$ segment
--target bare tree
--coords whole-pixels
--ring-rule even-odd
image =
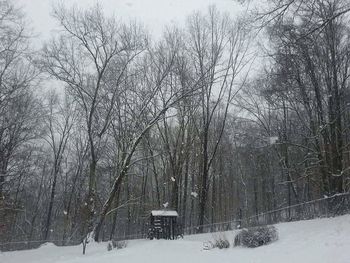
[[[54,93],[50,93],[48,99],[47,106],[49,110],[46,127],[47,131],[47,135],[44,136],[44,139],[48,144],[52,152],[53,162],[53,166],[51,170],[52,181],[51,190],[48,209],[47,216],[44,228],[44,232],[43,236],[44,240],[48,240],[49,236],[51,223],[52,219],[52,213],[54,205],[56,192],[56,187],[58,176],[61,171],[61,167],[64,156],[67,146],[68,141],[74,121],[76,117],[75,111],[74,107],[66,96],[62,106],[61,106],[58,95]]]
[[[54,9],[54,17],[59,21],[63,31],[58,38],[51,41],[44,49],[44,67],[52,76],[65,83],[70,94],[75,97],[81,108],[86,123],[86,129],[89,140],[90,153],[89,190],[86,198],[88,219],[91,220],[95,212],[96,186],[96,170],[101,149],[100,145],[109,126],[114,112],[116,99],[121,91],[120,86],[124,79],[130,64],[145,48],[146,38],[140,27],[135,24],[128,25],[120,23],[114,18],[107,18],[103,15],[101,7],[97,5],[88,11],[81,11],[74,8],[69,10],[61,6]],[[115,79],[110,81],[112,73]],[[90,222],[87,230],[91,227]]]
[[[238,75],[246,65],[248,58],[247,32],[241,21],[234,22],[226,15],[220,14],[215,8],[211,7],[207,15],[196,13],[190,17],[188,22],[190,43],[189,48],[189,55],[193,60],[196,76],[200,79],[201,91],[200,97],[201,105],[201,118],[199,126],[199,132],[201,140],[201,159],[199,195],[199,204],[198,225],[203,225],[206,211],[207,201],[207,196],[210,169],[224,130],[226,118],[230,103],[238,91],[236,83]],[[211,134],[210,132],[214,116],[220,109],[223,104],[222,112],[223,116],[223,120],[216,134]],[[214,137],[211,142],[208,138]]]
[[[29,34],[25,26],[25,21],[21,10],[16,8],[10,1],[0,1],[0,117],[0,196],[3,196],[3,190],[7,175],[9,163],[17,148],[31,137],[29,126],[31,126],[35,120],[31,114],[36,101],[32,93],[32,86],[37,76],[37,72],[30,62],[30,53],[28,48]]]

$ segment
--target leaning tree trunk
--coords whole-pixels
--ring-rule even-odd
[[[104,204],[96,224],[93,230],[94,234],[94,239],[95,241],[99,241],[99,237],[105,218],[106,217],[118,190],[121,186],[121,184],[123,180],[127,175],[128,170],[131,163],[131,160],[134,153],[138,145],[141,141],[143,137],[147,132],[156,122],[159,119],[160,115],[164,113],[167,109],[167,108],[162,110],[154,120],[150,122],[150,123],[141,133],[134,141],[132,146],[129,152],[126,156],[123,162],[119,176],[117,176],[114,182],[108,198],[106,202]]]
[[[57,178],[59,172],[57,168],[55,168],[54,171],[53,181],[52,186],[50,198],[49,207],[46,221],[45,228],[44,236],[44,240],[47,240],[49,237],[51,222],[52,216],[52,212],[54,204],[56,188]]]

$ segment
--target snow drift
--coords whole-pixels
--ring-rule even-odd
[[[242,263],[304,263],[350,263],[350,255],[348,251],[350,247],[350,215],[338,217],[286,223],[275,225],[279,232],[279,240],[268,245],[257,248],[247,248],[237,247],[221,250],[217,249],[209,250],[203,250],[203,243],[214,239],[212,234],[207,234],[187,236],[183,239],[173,241],[159,240],[140,240],[130,241],[125,249],[107,251],[107,243],[89,244],[87,251],[87,255],[83,256],[81,246],[65,247],[57,247],[53,245],[46,245],[34,250],[0,253],[0,263],[113,263],[135,263],[146,262],[159,263],[163,262],[172,263],[182,263],[193,262],[210,263],[214,262],[223,263],[237,262]],[[226,236],[232,243],[237,231],[224,232]]]

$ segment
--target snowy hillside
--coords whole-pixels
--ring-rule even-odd
[[[203,250],[203,242],[213,239],[211,234],[189,236],[182,240],[170,241],[161,240],[157,241],[139,240],[129,242],[128,247],[122,250],[113,250],[109,252],[106,249],[106,244],[94,244],[89,246],[86,256],[81,255],[81,246],[63,248],[48,244],[38,249],[29,251],[9,252],[0,254],[0,263],[47,263],[51,262],[60,263],[107,263],[111,262],[128,263],[150,262],[154,263],[163,262],[169,263],[178,262],[185,263],[194,261],[203,263],[212,262],[223,263],[227,262],[252,263],[285,263],[289,262],[326,263],[350,263],[350,255],[348,251],[350,245],[350,214],[342,217],[279,224],[277,227],[279,231],[280,240],[270,245],[254,249],[242,248],[231,248],[224,250]],[[234,233],[228,231],[225,235],[232,241]]]

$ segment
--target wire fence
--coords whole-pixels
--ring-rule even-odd
[[[220,232],[255,226],[275,224],[278,223],[312,219],[317,218],[338,216],[350,213],[350,192],[348,192],[310,201],[305,202],[261,213],[244,218],[239,218],[229,221],[197,226],[186,227],[182,230],[184,235],[189,235],[203,233]],[[24,241],[14,241],[12,242],[0,243],[0,251],[9,251],[21,249],[29,249],[38,247],[43,244],[49,242],[59,245],[77,245],[81,242],[74,241],[52,240],[28,240]],[[147,238],[147,233],[141,232],[137,234],[116,236],[115,240],[125,240],[142,239]]]
[[[348,193],[344,193],[309,201],[261,213],[243,218],[239,218],[229,221],[184,228],[184,234],[187,235],[201,233],[220,232],[262,225],[267,225],[285,222],[314,219],[314,218],[331,217],[350,213],[350,192]]]

